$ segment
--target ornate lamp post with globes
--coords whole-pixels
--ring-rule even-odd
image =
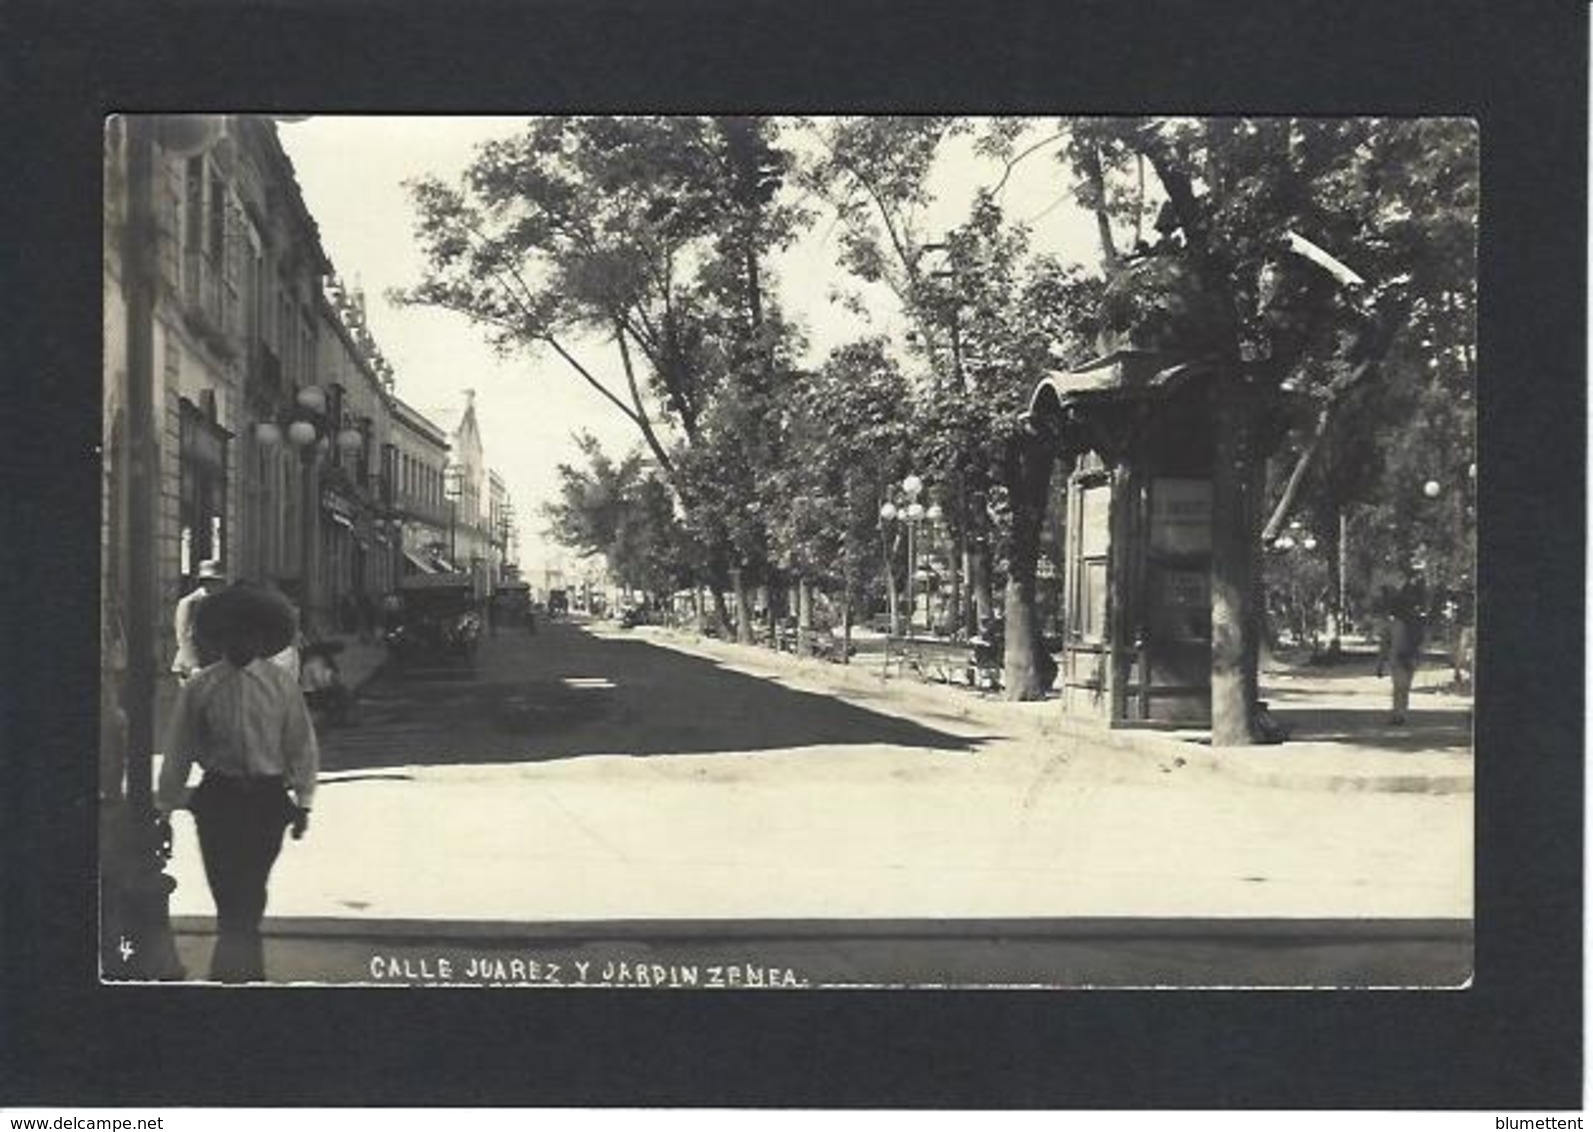
[[[326,415],[326,394],[318,385],[305,385],[296,390],[293,402],[282,422],[267,420],[255,424],[255,441],[263,447],[274,447],[285,441],[300,457],[299,573],[300,589],[298,596],[301,624],[307,633],[318,602],[317,572],[319,491],[318,459],[330,450],[329,425]]]
[[[285,430],[288,443],[299,453],[301,464],[300,546],[301,619],[306,629],[319,607],[319,582],[317,566],[319,543],[319,457],[330,449],[327,431],[325,392],[319,386],[309,385],[296,390],[294,408]]]
[[[887,498],[880,508],[882,535],[889,523],[900,520],[906,523],[908,548],[908,567],[906,593],[909,631],[913,628],[917,610],[916,604],[915,581],[917,572],[918,526],[923,520],[938,521],[942,513],[938,504],[924,505],[919,497],[924,492],[924,481],[917,474],[909,474],[902,480],[895,498]],[[895,589],[887,553],[888,594],[891,600],[892,635],[901,635],[901,621],[895,602]],[[890,541],[886,538],[887,551]]]

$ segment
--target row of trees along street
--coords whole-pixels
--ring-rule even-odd
[[[753,639],[752,589],[795,590],[804,623],[819,591],[849,625],[905,584],[899,525],[883,525],[879,508],[909,472],[923,477],[951,544],[949,588],[958,629],[973,631],[1004,609],[1007,695],[1042,696],[1034,604],[1041,529],[1057,474],[1023,414],[1038,379],[1121,344],[1215,359],[1212,612],[1214,742],[1233,745],[1256,739],[1257,675],[1269,601],[1316,610],[1332,635],[1369,609],[1381,571],[1421,564],[1469,607],[1473,533],[1477,151],[1474,125],[1456,120],[545,117],[482,149],[458,185],[428,178],[411,185],[428,273],[401,298],[466,314],[503,350],[556,357],[636,428],[637,451],[607,454],[588,436],[548,516],[555,537],[585,553],[603,553],[621,584],[659,594],[704,585],[723,633]],[[1097,236],[1089,250],[1048,246],[1002,206],[1007,180],[1041,165],[1060,201],[1093,216]],[[837,284],[825,295],[784,291],[774,263],[800,240],[833,237]],[[837,304],[856,316],[859,334],[809,362],[802,320],[820,304]],[[988,173],[955,224],[932,229],[927,221],[950,162]],[[895,336],[869,317],[891,305]]]

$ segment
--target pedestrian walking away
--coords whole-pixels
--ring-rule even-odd
[[[217,658],[199,639],[195,629],[198,608],[205,598],[221,589],[225,579],[221,561],[209,558],[199,565],[196,577],[196,587],[176,603],[174,614],[174,628],[176,640],[176,648],[170,669],[182,683],[200,669]]]
[[[207,881],[216,907],[217,936],[210,978],[231,984],[265,979],[261,925],[267,901],[267,883],[289,825],[296,841],[307,829],[319,765],[319,750],[312,722],[296,681],[270,659],[293,635],[292,611],[279,598],[255,587],[235,586],[205,601],[196,626],[201,637],[214,642],[224,658],[200,670],[180,689],[166,739],[156,799],[163,816],[186,806],[192,813]],[[195,762],[203,769],[203,779],[190,793],[186,781]]]
[[[1397,593],[1385,588],[1386,620],[1381,636],[1381,648],[1377,674],[1381,677],[1387,670],[1392,686],[1391,724],[1401,725],[1406,722],[1409,708],[1409,700],[1424,634],[1421,594],[1417,583],[1407,582]]]

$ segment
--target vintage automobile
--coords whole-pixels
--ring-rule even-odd
[[[483,624],[470,575],[461,572],[409,576],[400,585],[385,638],[390,657],[399,667],[450,666],[473,667],[476,649]]]
[[[491,600],[492,622],[496,629],[530,626],[534,632],[534,612],[532,606],[529,584],[524,582],[507,582],[499,584]]]

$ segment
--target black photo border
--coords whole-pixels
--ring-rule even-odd
[[[9,342],[0,390],[3,616],[4,881],[0,881],[0,1104],[665,1106],[1464,1109],[1570,1109],[1582,1104],[1583,679],[1586,396],[1587,11],[1577,3],[1301,2],[1008,3],[547,0],[522,4],[359,0],[65,4],[31,0],[8,5],[1,84],[15,141],[7,190]],[[94,876],[100,409],[100,129],[106,112],[202,109],[281,112],[850,111],[1474,116],[1483,138],[1480,651],[1477,727],[1476,978],[1459,992],[1091,992],[519,993],[103,986],[96,981]]]

